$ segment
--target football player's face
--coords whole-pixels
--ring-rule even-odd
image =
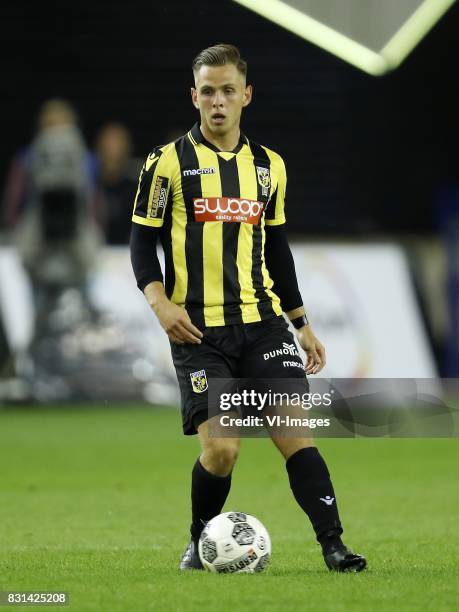
[[[217,135],[223,136],[239,125],[242,109],[250,103],[252,95],[252,87],[246,85],[245,77],[240,73],[234,64],[226,64],[222,66],[202,66],[195,74],[195,88],[191,89],[193,105],[199,110],[201,117],[201,124],[205,125],[209,131]]]

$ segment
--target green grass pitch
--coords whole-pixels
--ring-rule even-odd
[[[130,406],[122,408],[99,407],[50,409],[38,408],[0,411],[0,590],[69,591],[71,611],[175,611],[295,610],[348,611],[458,610],[459,529],[458,439],[408,440],[383,439],[321,440],[318,444],[331,469],[345,530],[345,542],[368,557],[369,571],[356,575],[332,575],[326,570],[310,526],[292,498],[281,456],[268,439],[243,440],[240,460],[234,472],[232,491],[225,508],[251,512],[266,524],[273,542],[272,562],[266,572],[258,575],[213,575],[202,572],[178,573],[177,563],[188,538],[189,512],[189,473],[198,451],[196,438],[183,438],[177,411]]]

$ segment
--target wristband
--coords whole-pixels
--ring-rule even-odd
[[[290,321],[295,329],[299,329],[306,325],[310,324],[309,323],[307,318],[305,314],[301,316],[296,318]]]

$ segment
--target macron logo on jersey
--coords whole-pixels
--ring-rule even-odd
[[[246,199],[225,197],[210,197],[206,198],[193,198],[194,206],[195,221],[200,222],[211,222],[216,221],[245,223],[258,225],[264,204],[260,202]]]
[[[191,176],[200,175],[211,174],[215,174],[216,171],[214,167],[205,167],[207,168],[202,168],[186,170],[183,171],[183,176]]]

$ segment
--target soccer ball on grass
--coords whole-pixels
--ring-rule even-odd
[[[205,570],[216,573],[250,573],[262,571],[269,563],[271,552],[271,542],[267,530],[259,520],[248,514],[240,512],[226,512],[215,517],[208,522],[201,535],[199,542],[199,555]]]

